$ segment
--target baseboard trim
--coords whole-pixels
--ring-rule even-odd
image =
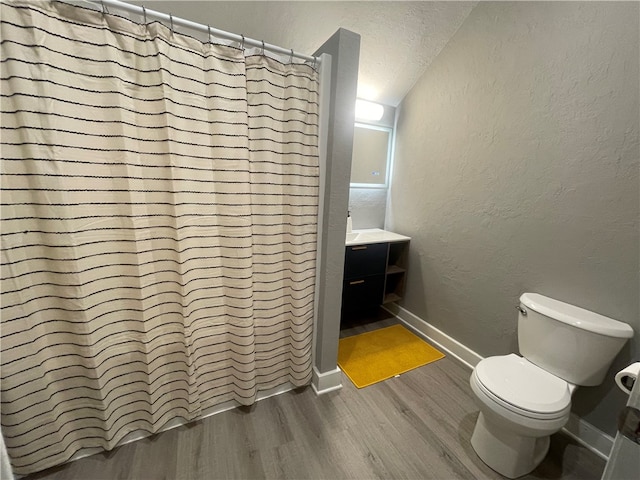
[[[606,461],[608,461],[611,451],[613,447],[614,439],[610,436],[579,417],[571,412],[570,419],[561,431]]]
[[[317,369],[314,365],[313,370],[311,386],[315,394],[319,396],[327,393],[339,390],[342,388],[342,373],[340,368],[336,366],[336,368],[332,371],[320,373]]]
[[[398,304],[388,304],[383,307],[416,333],[443,350],[449,355],[454,357],[465,365],[471,370],[482,360],[482,357],[456,340],[411,312],[397,305]]]
[[[419,335],[458,360],[472,370],[483,357],[411,312],[396,304],[387,304],[384,308],[396,317],[402,323]],[[613,445],[614,439],[584,420],[572,413],[568,422],[561,431],[603,459],[607,461]]]

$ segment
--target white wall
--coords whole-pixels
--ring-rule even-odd
[[[404,307],[484,356],[517,351],[515,306],[522,291],[538,292],[626,322],[640,333],[639,190],[639,4],[635,2],[481,2],[402,102],[398,112],[395,165],[387,215],[387,228],[413,237]],[[624,396],[614,387],[613,372],[601,387],[579,389],[574,398],[574,412],[608,434],[614,434],[617,414],[624,404]],[[615,362],[616,369],[639,358],[638,332]]]
[[[359,188],[351,187],[349,193],[349,208],[351,213],[354,229],[380,228],[384,228],[385,216],[388,190],[385,188]]]

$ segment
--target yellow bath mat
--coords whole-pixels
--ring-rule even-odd
[[[353,336],[339,339],[338,365],[359,389],[393,377],[397,375],[440,359],[446,356],[409,331],[401,325],[392,326]]]

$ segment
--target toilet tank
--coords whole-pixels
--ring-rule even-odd
[[[612,362],[627,340],[633,336],[633,330],[629,325],[578,307],[534,293],[524,293],[520,298],[520,310],[518,322],[518,342],[521,355],[545,370],[575,385],[592,386],[599,385],[603,380]]]

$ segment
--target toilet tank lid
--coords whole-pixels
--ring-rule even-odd
[[[627,324],[573,305],[562,302],[539,294],[531,293],[523,293],[520,298],[521,303],[533,310],[541,314],[576,327],[599,334],[619,338],[632,338],[634,333],[632,328]]]

